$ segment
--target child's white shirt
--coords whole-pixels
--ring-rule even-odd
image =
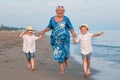
[[[26,53],[31,52],[29,53],[34,53],[35,51],[35,41],[39,38],[37,36],[33,35],[30,36],[26,34],[24,35],[23,36],[23,51]]]
[[[93,51],[91,41],[91,37],[92,39],[93,34],[87,33],[84,35],[79,35],[78,39],[77,40],[78,43],[80,40],[80,47],[82,54],[86,54],[84,55],[91,53]]]

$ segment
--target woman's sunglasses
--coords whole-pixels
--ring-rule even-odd
[[[57,8],[63,8],[64,10],[64,7],[62,6],[57,6]]]

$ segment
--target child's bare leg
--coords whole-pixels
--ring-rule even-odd
[[[84,76],[87,77],[87,61],[85,57],[83,60],[83,66],[84,72]]]
[[[64,72],[64,65],[60,62],[58,62],[60,68],[60,72],[58,72],[62,75]]]
[[[32,67],[31,66],[31,62],[29,53],[25,53],[26,58],[28,62],[28,68]]]
[[[31,62],[32,70],[35,70],[35,65],[34,58],[31,58]]]
[[[90,60],[87,60],[87,73],[90,74]]]
[[[28,60],[28,68],[32,67],[31,66],[31,62],[32,61]]]

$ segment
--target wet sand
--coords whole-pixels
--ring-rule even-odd
[[[42,39],[37,41],[36,44],[35,62],[36,69],[35,71],[31,71],[33,70],[27,68],[27,60],[25,58],[24,52],[22,50],[22,39],[19,38],[19,32],[12,32],[4,31],[0,31],[0,80],[95,80],[90,76],[87,78],[86,79],[83,75],[83,72],[82,65],[77,62],[71,57],[69,59],[69,67],[65,67],[65,74],[61,76],[60,74],[59,76],[59,67],[56,62],[53,61],[52,54],[52,50],[49,42],[49,38],[48,36],[44,36]],[[96,73],[95,72],[93,69],[92,72],[92,73]],[[95,74],[91,74],[93,75]]]

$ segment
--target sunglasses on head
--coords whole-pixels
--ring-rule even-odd
[[[57,6],[57,8],[63,8],[64,10],[64,7],[62,6]]]

